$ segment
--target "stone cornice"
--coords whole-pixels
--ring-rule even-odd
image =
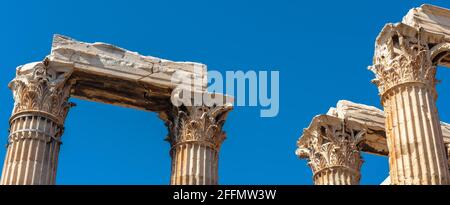
[[[367,153],[383,156],[387,156],[389,154],[385,129],[385,115],[384,111],[375,107],[356,103],[344,100],[340,100],[335,107],[330,108],[327,114],[328,118],[337,117],[335,118],[345,119],[347,124],[357,128],[358,129],[365,129],[366,133],[363,140],[359,145],[360,150]],[[444,122],[440,122],[443,135],[444,142],[447,147],[450,148],[450,124]]]
[[[427,31],[434,34],[443,35],[448,40],[450,40],[450,11],[449,9],[427,4],[424,4],[417,8],[410,9],[408,13],[403,17],[402,22],[407,25],[416,28],[422,28]]]

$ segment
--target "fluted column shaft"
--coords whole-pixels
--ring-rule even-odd
[[[172,155],[171,184],[176,185],[205,185],[218,184],[218,152],[211,148],[200,143],[184,143],[172,148]]]
[[[348,168],[344,167],[331,167],[322,170],[316,173],[313,178],[314,180],[314,184],[317,185],[358,185],[359,183],[360,177],[360,173]]]
[[[10,119],[10,125],[6,156],[4,163],[1,180],[1,184],[6,185],[48,185],[55,184],[58,157],[64,126],[64,121],[69,108],[72,104],[67,101],[69,97],[71,84],[66,82],[70,73],[59,70],[57,71],[48,67],[48,62],[40,62],[27,64],[18,68],[16,78],[9,85],[13,93],[15,102],[13,113]]]
[[[171,110],[160,114],[161,118],[166,121],[169,132],[167,139],[171,145],[171,149],[170,154],[172,159],[170,184],[175,185],[213,185],[218,184],[218,166],[220,146],[225,138],[225,134],[222,130],[227,114],[232,108],[228,105],[219,107],[208,107],[204,106],[194,107],[184,107],[186,106],[175,107]]]
[[[32,184],[55,184],[56,168],[58,157],[62,127],[52,119],[38,113],[31,113],[21,113],[11,118],[10,134],[7,147],[7,152],[3,169],[3,173],[1,183],[5,185]]]
[[[436,67],[431,60],[429,44],[426,42],[427,38],[420,38],[424,35],[422,30],[417,30],[400,25],[387,24],[377,39],[374,60],[374,65],[368,68],[375,73],[376,77],[372,82],[378,86],[386,117],[385,122],[389,156],[391,183],[395,185],[427,185],[450,184],[450,178],[447,161],[446,150],[443,139],[439,116],[436,106],[437,94],[435,88],[437,80],[435,79]]]
[[[393,184],[448,184],[449,182],[447,158],[445,152],[445,146],[443,140],[439,117],[432,92],[429,87],[423,84],[407,84],[393,88],[390,92],[385,94],[383,105],[385,106],[387,135],[391,173],[391,179]]]
[[[450,164],[450,144],[447,144],[447,156],[448,164]],[[450,171],[450,165],[449,167],[449,173]]]

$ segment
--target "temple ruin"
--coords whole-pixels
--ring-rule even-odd
[[[218,169],[220,148],[226,137],[223,126],[232,107],[233,97],[207,91],[207,68],[204,64],[189,62],[176,62],[143,55],[104,43],[86,43],[55,34],[49,55],[39,62],[28,63],[17,68],[15,78],[9,84],[14,100],[14,107],[9,121],[10,125],[7,148],[1,179],[2,185],[47,185],[55,184],[59,154],[66,116],[74,104],[68,101],[71,97],[158,113],[169,130],[166,140],[170,143],[171,169],[170,185],[218,185]],[[378,88],[383,111],[375,107],[342,100],[325,114],[315,116],[297,142],[296,156],[307,160],[313,174],[313,182],[317,185],[357,185],[362,177],[360,169],[364,164],[361,152],[389,157],[389,177],[381,184],[410,185],[450,184],[450,125],[440,121],[436,101],[438,94],[435,88],[437,81],[435,77],[437,66],[450,67],[450,10],[430,5],[423,5],[409,11],[400,23],[386,24],[376,39],[373,63],[368,69],[376,75],[372,81]],[[221,105],[209,105],[176,106],[172,104],[173,92],[178,86],[193,93],[210,96],[221,101]],[[201,84],[191,84],[184,81],[175,82],[171,79],[179,71],[189,74],[191,80]]]
[[[297,143],[298,148],[296,154],[301,158],[306,159],[313,172],[313,180],[316,185],[353,185],[358,184],[361,176],[360,169],[363,164],[361,152],[389,156],[389,178],[381,184],[406,185],[415,185],[450,184],[449,164],[450,142],[450,126],[440,120],[436,105],[437,93],[435,87],[437,81],[435,77],[437,66],[450,67],[450,10],[430,5],[423,5],[418,8],[411,9],[400,23],[386,24],[375,41],[375,51],[373,65],[368,68],[376,75],[372,82],[379,88],[379,94],[384,111],[371,106],[363,105],[345,101],[339,101],[336,108],[331,108],[328,113],[314,117],[308,128],[304,129],[303,133]]]
[[[144,56],[104,43],[85,43],[55,34],[52,45],[51,52],[43,61],[26,64],[17,68],[16,78],[11,81],[9,86],[13,93],[15,103],[10,120],[10,134],[8,138],[7,150],[0,183],[6,185],[55,184],[59,150],[64,130],[64,122],[69,110],[74,104],[68,101],[71,97],[148,111],[157,112],[168,128],[167,140],[171,145],[170,153],[172,160],[170,183],[179,185],[186,184],[218,184],[218,152],[226,134],[222,129],[228,113],[232,108],[232,98],[224,95],[206,93],[206,65],[189,62],[175,62],[148,56]],[[200,93],[222,101],[221,105],[203,106],[174,106],[171,101],[172,91],[179,86],[193,93]],[[177,70],[187,73],[193,81],[202,82],[198,84],[187,84],[183,81],[176,85],[171,79]]]

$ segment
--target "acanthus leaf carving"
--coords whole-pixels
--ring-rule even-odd
[[[70,107],[74,106],[74,104],[67,101],[70,96],[70,90],[72,86],[72,82],[67,82],[71,72],[70,70],[57,70],[48,66],[48,61],[46,61],[26,64],[18,67],[16,73],[16,77],[8,84],[13,93],[13,97],[15,102],[13,111],[13,115],[25,111],[38,111],[47,113],[57,118],[61,124],[64,120]]]
[[[358,174],[363,162],[358,146],[362,139],[365,132],[364,130],[356,130],[346,126],[345,119],[341,122],[337,123],[326,122],[322,122],[311,131],[305,130],[303,137],[308,136],[307,140],[299,141],[296,153],[299,157],[308,159],[308,164],[311,168],[314,174],[316,174],[328,168],[341,168],[343,167],[353,171]]]
[[[169,132],[166,140],[171,143],[172,147],[173,147],[181,143],[192,142],[204,143],[219,151],[221,143],[226,139],[226,135],[222,128],[225,122],[228,112],[232,109],[231,106],[226,105],[224,106],[217,106],[213,107],[201,106],[194,106],[190,107],[182,106],[177,107],[173,105],[172,110],[165,112],[167,113],[160,114],[164,120]]]
[[[374,65],[369,66],[369,70],[375,73],[376,78],[371,81],[378,87],[381,96],[382,95],[392,88],[405,83],[420,83],[425,85],[434,91],[435,85],[437,81],[435,78],[436,70],[436,66],[432,64],[430,47],[421,36],[423,32],[421,29],[417,30],[409,28],[413,34],[405,34],[405,25],[394,24],[387,24],[377,39],[376,43],[374,59],[373,58]]]

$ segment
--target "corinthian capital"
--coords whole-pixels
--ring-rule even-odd
[[[204,144],[218,151],[222,142],[225,138],[225,133],[222,129],[228,113],[233,107],[229,105],[225,105],[223,106],[216,106],[212,107],[202,106],[195,106],[191,107],[181,106],[177,107],[173,105],[172,110],[166,112],[160,113],[160,117],[164,120],[169,132],[168,136],[166,140],[170,142],[173,147],[185,143],[189,143],[191,142]]]
[[[359,171],[363,161],[360,155],[359,149],[357,146],[366,132],[362,129],[356,129],[346,125],[345,120],[330,116],[322,115],[315,117],[309,127],[305,129],[302,137],[298,140],[296,154],[301,158],[308,159],[308,164],[315,175],[324,170],[331,168],[342,168],[353,171],[359,175]]]
[[[58,121],[62,123],[65,118],[69,107],[73,105],[67,101],[70,94],[71,83],[67,81],[72,72],[70,69],[64,68],[53,68],[49,66],[49,63],[46,59],[45,61],[26,64],[18,67],[16,71],[16,77],[9,83],[9,87],[12,91],[15,102],[13,111],[13,115],[19,113],[27,111],[35,111],[51,115],[52,117],[56,117]]]
[[[401,24],[387,24],[379,35],[376,40],[375,53],[373,61],[373,65],[368,68],[375,73],[376,77],[372,81],[379,89],[380,95],[382,95],[392,88],[402,84],[413,83],[419,83],[428,87],[434,91],[436,81],[435,76],[436,70],[436,66],[432,64],[430,53],[430,48],[427,42],[425,31],[416,29],[400,23]]]

